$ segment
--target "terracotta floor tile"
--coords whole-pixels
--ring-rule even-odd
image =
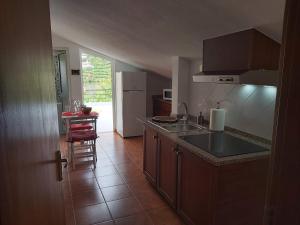
[[[131,160],[127,157],[114,157],[116,158],[111,158],[111,160],[114,165],[124,163],[131,163]]]
[[[100,143],[102,149],[106,152],[119,151],[124,150],[124,145],[121,143],[116,142],[114,143]]]
[[[147,211],[147,213],[152,221],[153,221],[155,225],[184,225],[184,224],[174,212],[168,207],[163,207],[165,208],[160,208]]]
[[[107,155],[103,150],[99,149],[97,151],[97,155],[98,159],[102,159],[103,160],[108,159],[108,156]]]
[[[114,152],[112,153],[114,154],[110,153],[108,155],[109,159],[113,161],[114,160],[123,160],[121,159],[129,160],[129,155],[123,151],[116,151]]]
[[[109,166],[99,167],[97,167],[94,171],[96,177],[100,177],[110,175],[115,175],[117,172],[116,168],[114,166],[110,165]]]
[[[167,207],[167,205],[163,199],[156,193],[152,191],[145,191],[143,192],[139,192],[135,193],[135,195],[141,204],[144,210],[146,210],[158,208]]]
[[[118,185],[116,186],[115,186],[104,188],[101,189],[104,197],[107,202],[130,197],[132,195],[130,190],[128,189],[127,185]]]
[[[77,208],[78,208],[90,205],[94,205],[102,203],[106,202],[105,201],[102,195],[100,190],[91,190],[93,191],[88,191],[79,193],[74,195],[73,196],[74,207]]]
[[[107,154],[110,159],[117,157],[128,156],[128,155],[125,149],[123,148],[125,147],[120,147],[116,149],[111,149],[106,151]]]
[[[95,178],[92,178],[88,179],[84,179],[72,181],[71,182],[72,193],[75,194],[80,193],[84,191],[99,189],[99,186],[96,179]]]
[[[92,225],[114,225],[116,224],[112,221],[108,221],[106,222],[94,224]]]
[[[92,225],[112,225],[116,224],[112,221],[108,221],[106,222],[94,224]]]
[[[76,170],[72,171],[70,167],[64,171],[64,188],[73,191],[66,191],[64,198],[68,212],[66,212],[67,225],[75,225],[75,217],[77,221],[77,225],[93,224],[94,225],[111,225],[115,224],[122,225],[179,225],[183,224],[178,217],[164,201],[145,178],[142,168],[143,164],[143,138],[138,138],[122,139],[120,136],[113,133],[102,133],[97,141],[97,147],[98,161],[95,171],[91,162],[84,162],[76,165]],[[67,155],[67,144],[63,143],[64,149],[62,151]],[[68,187],[67,182],[70,182],[72,188]],[[106,200],[107,203],[102,203]]]
[[[101,177],[97,177],[97,179],[101,188],[103,188],[117,185],[124,184],[124,180],[118,175],[116,174],[114,175],[110,175]]]
[[[93,168],[93,166],[92,162],[82,162],[77,164],[76,165],[76,170],[89,170]],[[69,163],[70,171],[72,171],[71,164],[70,165]]]
[[[111,166],[113,164],[111,160],[109,159],[98,159],[96,166],[97,167],[101,168],[102,167]]]
[[[155,192],[155,191],[151,184],[145,179],[140,181],[128,183],[128,185],[131,191],[135,193],[149,191]]]
[[[77,225],[87,225],[104,222],[104,221],[108,221],[112,219],[110,215],[109,211],[105,203],[102,204],[94,205],[80,208],[76,210],[76,219]]]
[[[140,171],[138,170],[133,171],[135,172],[131,171],[133,172],[120,172],[120,176],[124,179],[126,183],[130,183],[145,182],[145,178],[144,174]]]
[[[114,219],[128,216],[136,214],[142,212],[142,209],[139,203],[135,198],[131,197],[129,198],[127,198],[109,202],[107,202],[108,206],[109,209]]]
[[[153,225],[153,224],[149,217],[146,213],[140,213],[132,216],[122,218],[115,220],[115,224],[120,225]]]
[[[117,164],[116,167],[117,171],[121,173],[124,172],[130,173],[134,173],[138,171],[139,171],[137,167],[134,163],[130,162],[129,163],[125,163]]]
[[[75,180],[86,179],[93,178],[95,177],[93,171],[90,169],[86,170],[77,170],[70,172],[69,176],[72,181]]]
[[[65,200],[64,205],[65,213],[65,217],[66,225],[74,225],[76,224],[75,219],[73,204],[72,202],[67,203]]]
[[[113,162],[110,160],[106,160],[104,161],[98,161],[96,165],[96,167],[100,168],[109,166],[113,166]]]

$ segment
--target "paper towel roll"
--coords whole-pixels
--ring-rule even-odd
[[[209,129],[213,131],[224,131],[225,119],[225,110],[222,108],[214,108],[210,110],[210,122]]]

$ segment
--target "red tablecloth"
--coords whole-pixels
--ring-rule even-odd
[[[85,114],[82,112],[74,112],[76,113],[72,112],[62,112],[62,116],[90,116],[88,115],[93,116],[98,116],[98,113],[96,112],[90,112],[90,114]]]

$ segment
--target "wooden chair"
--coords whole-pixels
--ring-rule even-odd
[[[96,146],[96,139],[98,138],[96,128],[96,122],[97,124],[96,118],[83,118],[78,117],[70,119],[69,124],[69,131],[67,135],[67,140],[71,145],[70,151],[72,166],[74,170],[76,167],[76,160],[79,158],[88,157],[92,157],[93,159],[94,169],[96,166],[97,159]],[[81,129],[76,129],[76,127],[80,128]],[[82,125],[87,125],[85,126]]]

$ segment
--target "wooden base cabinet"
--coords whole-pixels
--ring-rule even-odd
[[[144,172],[149,181],[154,185],[156,189],[177,212],[180,215],[187,225],[261,225],[263,221],[265,195],[266,193],[268,165],[268,157],[257,159],[250,161],[237,162],[230,164],[217,166],[203,159],[199,156],[188,150],[178,145],[167,137],[146,126],[144,136]]]
[[[173,208],[176,208],[177,188],[177,153],[176,155],[177,149],[177,144],[172,141],[165,136],[158,134],[158,156],[157,185],[157,189]]]
[[[211,214],[213,210],[213,194],[215,180],[214,179],[216,171],[215,167],[189,151],[179,146],[178,151],[178,193],[177,208],[178,212],[188,224],[207,225],[212,224]]]
[[[148,127],[145,127],[144,132],[144,148],[143,169],[144,173],[150,182],[154,185],[156,185],[157,177],[157,153],[158,135],[156,131],[155,130]]]
[[[152,95],[153,107],[153,116],[170,116],[171,112],[171,109],[172,101],[168,100],[163,100],[162,95],[154,95],[153,97]]]
[[[246,162],[237,163],[220,166],[215,166],[205,161],[191,152],[179,146],[178,151],[178,187],[177,210],[187,224],[196,225],[200,225],[204,224],[211,225],[261,225],[263,221],[264,204],[267,182],[268,160],[267,158]]]

